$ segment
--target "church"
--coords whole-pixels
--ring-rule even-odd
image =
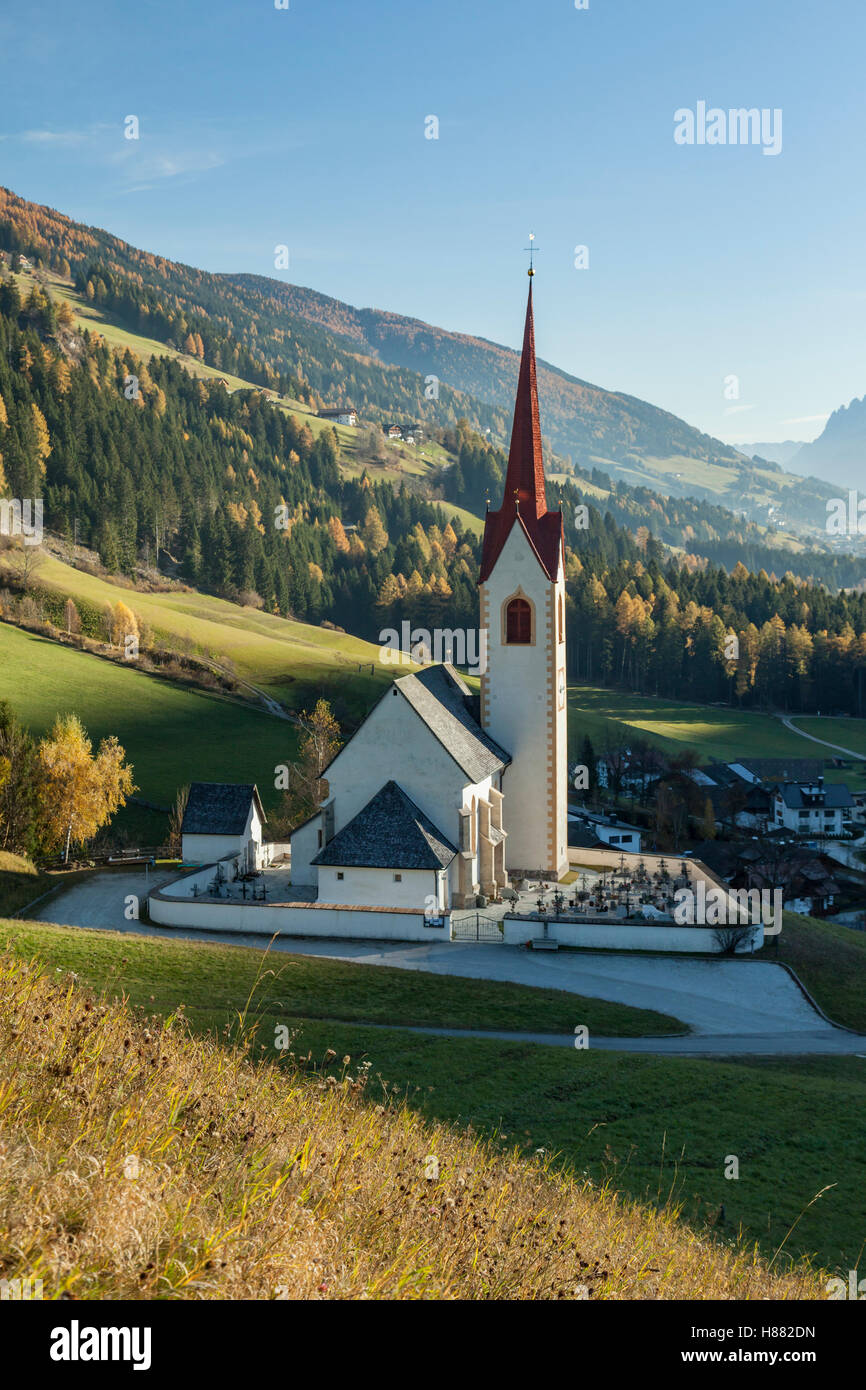
[[[486,513],[479,579],[480,628],[487,633],[487,660],[476,696],[450,664],[430,665],[396,680],[324,771],[328,795],[314,815],[291,835],[291,883],[315,888],[317,901],[336,905],[423,909],[429,917],[474,904],[476,895],[497,896],[512,874],[557,880],[567,872],[567,722],[565,656],[564,531],[561,511],[549,511],[546,504],[536,373],[531,277],[506,479],[501,506]]]

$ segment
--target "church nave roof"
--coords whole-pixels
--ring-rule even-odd
[[[407,700],[418,715],[451,755],[473,784],[504,769],[511,760],[509,755],[485,732],[466,706],[472,693],[452,667],[446,663],[435,665],[397,680],[394,686]]]

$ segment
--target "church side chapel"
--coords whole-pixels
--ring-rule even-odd
[[[324,772],[329,794],[317,812],[291,836],[292,884],[314,886],[320,903],[425,909],[428,916],[473,905],[478,894],[498,898],[510,874],[560,879],[567,871],[567,712],[566,705],[564,545],[562,513],[547,510],[537,391],[531,278],[505,488],[500,508],[486,514],[479,582],[480,626],[488,631],[487,662],[477,697],[449,664],[437,664],[397,679]]]

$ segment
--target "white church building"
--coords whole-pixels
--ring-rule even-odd
[[[478,698],[450,665],[438,664],[397,679],[323,773],[329,791],[321,806],[291,837],[291,883],[313,888],[320,903],[424,909],[430,916],[472,904],[479,893],[494,897],[508,884],[508,873],[559,879],[568,871],[564,543],[561,511],[547,511],[538,407],[531,280],[504,496],[500,508],[486,515],[479,582],[480,626],[487,631],[487,661]]]

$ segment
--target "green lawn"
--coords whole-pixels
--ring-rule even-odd
[[[866,1240],[866,1182],[862,1130],[866,1101],[866,1062],[856,1058],[724,1062],[549,1048],[523,1043],[437,1038],[309,1016],[336,1010],[343,1018],[381,1016],[486,1021],[507,1016],[510,1025],[537,1016],[538,1007],[586,1012],[583,1000],[560,1001],[556,993],[526,1003],[500,986],[431,977],[369,968],[323,961],[301,962],[283,956],[272,964],[284,973],[266,983],[271,998],[257,1028],[263,1049],[270,1051],[275,1021],[295,1029],[294,1050],[322,1058],[327,1047],[373,1066],[372,1100],[382,1084],[408,1096],[410,1103],[431,1117],[474,1127],[528,1153],[543,1147],[565,1164],[630,1195],[664,1201],[672,1191],[692,1225],[713,1227],[718,1238],[733,1240],[740,1229],[770,1255],[783,1243],[792,1255],[811,1254],[832,1270],[856,1267]],[[133,1004],[163,1013],[184,1000],[194,1028],[222,1028],[245,1005],[252,967],[234,963],[247,954],[230,948],[14,922],[0,924],[0,940],[29,955],[37,951],[55,967],[72,968],[86,981],[125,991]],[[723,1170],[730,1154],[739,1158],[739,1179],[726,1181]],[[716,1224],[724,1203],[724,1225]]]
[[[41,873],[27,860],[17,855],[0,850],[0,912],[18,912],[52,887],[51,875]]]
[[[814,737],[852,750],[866,759],[866,719],[795,716],[791,721],[805,733]],[[812,744],[816,756],[821,756],[821,749]],[[832,750],[826,749],[827,756],[833,756]]]
[[[776,940],[769,939],[759,956],[768,960],[784,962],[793,968],[805,986],[833,1021],[866,1034],[866,933],[823,920],[786,912],[782,931]]]
[[[133,766],[139,796],[160,805],[171,805],[178,787],[192,780],[256,781],[267,808],[279,797],[274,788],[274,767],[294,755],[297,739],[293,725],[220,697],[182,687],[0,623],[0,694],[37,736],[47,732],[58,713],[78,713],[95,745],[103,737],[116,733]]]
[[[161,938],[19,921],[0,923],[0,945],[10,936],[18,950],[27,954],[58,949],[65,964],[100,987],[108,984],[128,992],[134,1000],[152,999],[157,1012],[170,1013],[182,1000],[201,1020],[221,1025],[254,994],[253,1013],[262,1020],[263,1035],[273,1036],[273,1024],[302,1018],[500,1030],[571,1033],[579,1022],[599,1036],[636,1036],[685,1032],[683,1023],[668,1016],[553,989],[543,990],[515,984],[422,973],[277,952],[265,959],[261,950],[192,942],[167,935]]]
[[[731,760],[737,756],[768,757],[821,757],[823,750],[784,727],[780,720],[765,714],[638,695],[579,683],[569,689],[569,734],[571,755],[577,756],[583,736],[588,732],[598,753],[603,751],[608,725],[614,736],[633,737],[636,730],[651,743],[672,755],[693,747],[705,759]],[[866,721],[842,721],[853,726]]]
[[[38,569],[37,585],[90,603],[101,609],[122,600],[149,624],[155,635],[171,639],[188,639],[196,650],[209,652],[216,661],[230,659],[239,677],[253,682],[287,704],[304,706],[325,685],[338,683],[342,699],[365,710],[391,678],[388,668],[379,663],[379,647],[351,636],[241,606],[193,590],[147,593],[126,589],[73,567],[48,554]]]

